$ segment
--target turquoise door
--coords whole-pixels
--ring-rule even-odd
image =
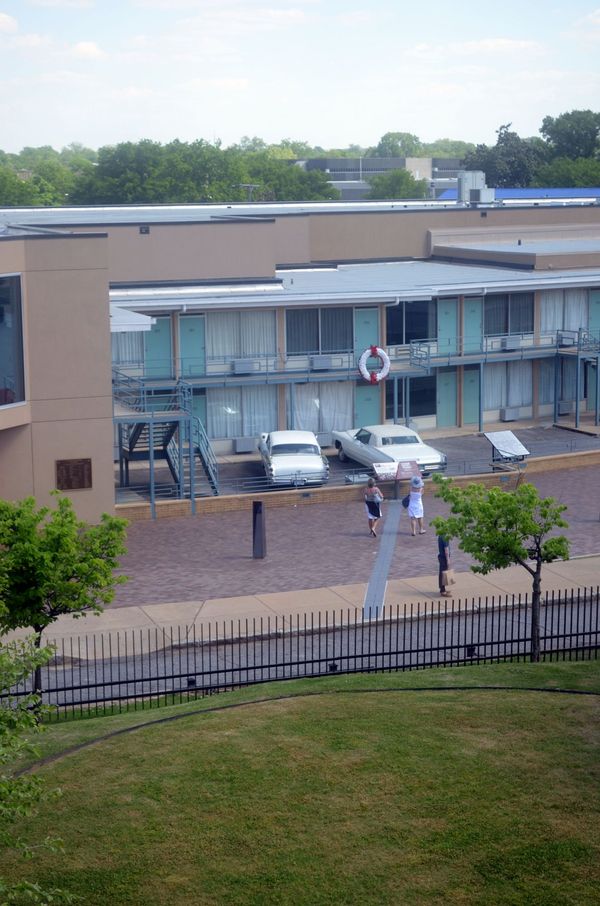
[[[364,382],[356,385],[354,397],[354,427],[360,427],[380,424],[381,420],[380,398],[381,390],[380,385],[370,384]]]
[[[180,373],[183,378],[201,375],[205,374],[205,320],[203,315],[186,315],[179,318],[179,341],[181,368]]]
[[[457,350],[458,322],[458,300],[454,298],[452,299],[442,299],[438,300],[438,351],[441,356],[455,354]]]
[[[600,341],[600,290],[591,290],[589,296],[589,330],[593,338]]]
[[[483,343],[483,300],[480,296],[473,298],[465,298],[463,306],[463,350],[464,354],[481,352]]]
[[[354,312],[354,347],[355,359],[357,363],[364,350],[371,346],[380,346],[381,344],[379,333],[379,313],[377,308],[357,308]],[[381,364],[378,358],[370,357],[367,362],[367,367],[371,369],[377,369]],[[371,422],[371,424],[379,423],[379,419],[377,422]]]
[[[198,418],[204,427],[206,428],[206,391],[202,390],[198,391],[194,389],[192,396],[192,415]]]
[[[151,330],[144,333],[144,350],[145,376],[153,378],[171,377],[173,372],[172,361],[171,330],[171,317],[158,317]]]
[[[479,367],[473,368],[465,368],[463,374],[462,399],[462,411],[463,425],[479,424],[480,406],[480,393],[479,378],[480,376]]]
[[[436,385],[436,395],[437,427],[448,427],[455,426],[457,421],[457,377],[456,370],[452,369],[443,369],[438,371]]]

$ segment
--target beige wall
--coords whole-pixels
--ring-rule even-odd
[[[0,410],[0,496],[16,500],[33,493],[39,505],[48,503],[56,481],[56,459],[92,459],[92,488],[70,492],[80,518],[96,522],[103,511],[113,511],[112,404],[107,245],[107,237],[96,234],[82,237],[46,238],[33,237],[0,245],[0,264],[2,272],[21,273],[27,405]],[[23,427],[12,427],[16,414],[31,422]]]

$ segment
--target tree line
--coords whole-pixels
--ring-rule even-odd
[[[322,170],[305,170],[297,161],[329,157],[455,157],[465,169],[485,171],[488,187],[600,186],[600,114],[589,110],[574,110],[555,117],[544,117],[539,136],[522,138],[507,124],[499,127],[495,146],[445,139],[427,144],[408,132],[387,132],[373,148],[352,145],[344,149],[325,149],[289,139],[271,145],[256,137],[243,137],[239,143],[223,148],[220,142],[174,140],[165,144],[146,139],[93,149],[74,143],[58,151],[49,146],[26,147],[16,154],[0,151],[0,207],[164,203],[227,203],[251,200],[276,202],[334,200],[340,197]],[[405,169],[371,177],[371,198],[420,198],[429,194],[428,180],[417,180]]]

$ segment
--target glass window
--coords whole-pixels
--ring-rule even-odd
[[[404,378],[388,379],[385,382],[385,402],[386,420],[403,419]],[[394,411],[394,385],[396,382],[398,387],[397,396],[397,402],[398,410],[396,414]]]
[[[21,309],[20,280],[18,276],[0,277],[0,406],[24,401],[25,397],[24,386],[23,347]]]
[[[437,333],[436,314],[437,307],[433,300],[422,300],[424,301],[409,302],[405,303],[405,338],[404,342],[407,344],[414,340],[422,340],[435,337]]]
[[[510,295],[509,318],[509,330],[510,334],[514,334],[533,333],[534,325],[534,298],[533,293],[519,293]]]
[[[318,309],[313,309],[290,310],[286,312],[286,348],[289,355],[319,353],[319,328]]]
[[[489,294],[484,299],[484,332],[486,336],[505,335],[508,333],[508,296],[499,294]]]
[[[353,348],[353,310],[350,308],[321,309],[321,353],[351,352]]]
[[[432,375],[423,377],[410,379],[410,417],[416,417],[436,414],[436,375]]]
[[[404,303],[401,303],[397,306],[390,306],[386,308],[386,336],[388,345],[404,345]]]

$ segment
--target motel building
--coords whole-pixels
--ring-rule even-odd
[[[41,505],[56,486],[71,494],[80,517],[94,522],[103,511],[114,511],[115,497],[133,482],[129,471],[144,462],[152,483],[156,462],[168,467],[174,498],[194,500],[219,494],[218,456],[255,451],[258,434],[278,428],[311,429],[327,447],[333,430],[387,422],[407,423],[421,431],[463,428],[481,431],[490,423],[507,422],[510,429],[530,420],[598,424],[600,400],[600,202],[597,196],[581,199],[457,202],[387,202],[0,209],[0,498],[17,499],[33,494]],[[366,381],[358,369],[359,358],[372,347],[383,349],[391,367],[385,381]],[[369,358],[369,369],[381,368],[380,358]]]

